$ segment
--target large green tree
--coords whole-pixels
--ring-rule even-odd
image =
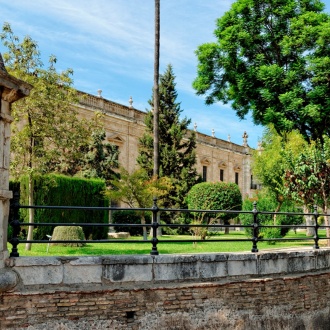
[[[155,197],[163,200],[171,189],[172,187],[170,179],[166,177],[158,179],[154,176],[151,180],[148,176],[145,170],[141,169],[136,170],[130,174],[125,168],[120,168],[119,176],[113,180],[110,189],[105,192],[106,196],[111,200],[123,202],[132,208],[150,208]],[[145,224],[145,211],[142,211],[141,224]],[[147,234],[146,227],[143,227],[143,234],[144,240],[147,240]]]
[[[177,92],[175,88],[175,78],[172,67],[169,64],[164,74],[160,76],[159,93],[159,176],[172,178],[173,188],[169,195],[167,202],[163,205],[166,207],[186,207],[185,198],[187,193],[193,185],[197,183],[200,179],[195,168],[196,160],[195,150],[196,146],[196,138],[194,132],[187,130],[191,120],[186,118],[180,119],[181,109],[180,104],[177,100]],[[140,167],[146,170],[150,179],[153,174],[153,108],[153,97],[149,102],[151,109],[147,114],[145,122],[146,124],[146,132],[140,140],[140,152],[137,160]]]
[[[296,155],[307,147],[307,143],[299,133],[295,131],[288,133],[283,136],[278,135],[272,125],[266,129],[262,138],[261,146],[258,150],[254,150],[252,156],[252,171],[253,175],[261,184],[264,189],[267,189],[268,194],[273,196],[273,198],[278,203],[274,211],[279,212],[283,203],[288,197],[284,182],[284,175],[287,168],[287,163],[285,155],[285,150],[291,150],[292,155]],[[274,216],[274,223],[276,223],[276,216]]]
[[[14,119],[12,126],[13,135],[11,147],[13,153],[11,163],[11,175],[15,176],[36,171],[43,173],[51,172],[61,162],[71,162],[79,158],[78,150],[80,145],[86,142],[91,135],[90,125],[85,121],[78,119],[76,113],[71,104],[76,102],[76,94],[72,86],[72,76],[73,72],[70,68],[59,73],[56,69],[57,58],[52,54],[49,58],[49,66],[45,68],[41,60],[41,55],[37,43],[28,36],[24,37],[22,41],[14,34],[9,24],[5,22],[0,37],[7,51],[3,53],[4,62],[9,73],[18,78],[30,83],[33,87],[30,96],[15,103],[12,108]]]
[[[99,178],[105,180],[107,186],[110,186],[111,180],[116,178],[118,175],[115,170],[119,167],[118,159],[119,155],[119,151],[117,147],[113,145],[106,141],[106,134],[104,130],[97,130],[92,133],[91,140],[89,144],[81,147],[81,151],[83,156],[79,161],[80,173],[83,177],[90,178]]]
[[[317,205],[322,208],[323,212],[325,215],[325,225],[329,227],[329,217],[327,216],[330,198],[330,139],[325,136],[323,145],[319,141],[312,143],[296,157],[293,157],[291,152],[287,152],[287,162],[288,166],[284,177],[287,189],[295,201],[302,203],[307,206]],[[330,228],[327,228],[327,237],[330,238]],[[330,246],[330,240],[328,240],[328,246]]]
[[[61,72],[57,71],[55,66],[57,59],[52,54],[49,58],[49,65],[46,69],[43,65],[37,43],[28,36],[24,37],[22,41],[13,32],[9,23],[4,23],[0,37],[7,51],[2,54],[7,69],[10,74],[33,85],[30,96],[13,104],[12,111],[14,122],[12,126],[12,140],[11,147],[12,151],[11,170],[11,175],[16,178],[23,174],[29,175],[30,206],[34,204],[33,195],[33,177],[35,173],[50,173],[59,162],[73,162],[79,158],[77,152],[79,146],[87,140],[91,133],[87,123],[78,119],[72,105],[76,99],[75,92],[72,87],[72,70],[68,69]],[[34,212],[30,208],[30,222],[33,222]],[[29,229],[28,239],[32,239],[32,225]],[[29,243],[26,248],[30,249]]]
[[[166,202],[164,204],[165,207],[186,207],[185,198],[187,193],[193,185],[197,183],[200,179],[195,168],[196,158],[195,154],[196,140],[194,132],[188,131],[188,126],[191,120],[186,118],[180,119],[181,109],[180,104],[177,100],[177,94],[175,80],[175,76],[171,65],[168,66],[164,74],[160,75],[159,94],[159,177],[170,177],[173,183],[173,187]],[[146,114],[146,132],[140,140],[140,149],[137,161],[141,168],[145,169],[151,179],[153,175],[153,110],[153,97],[149,102],[152,109]]]
[[[324,5],[320,0],[237,0],[223,16],[218,19],[215,34],[218,42],[202,44],[196,52],[198,59],[198,73],[193,85],[199,95],[206,95],[206,103],[211,104],[218,101],[230,102],[239,117],[243,118],[251,111],[254,123],[265,125],[272,123],[279,133],[296,129],[308,140],[323,139],[323,134],[330,135],[328,120],[330,112],[330,91],[329,87],[330,67],[329,53],[330,25],[329,15],[323,13]]]

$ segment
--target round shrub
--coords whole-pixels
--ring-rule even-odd
[[[194,185],[188,193],[187,198],[188,209],[205,210],[241,210],[242,206],[242,197],[238,185],[234,183],[216,182],[205,182]],[[194,219],[191,224],[211,224],[217,217],[223,220],[225,225],[230,225],[229,220],[237,217],[237,214],[223,213],[200,213],[194,212]],[[205,239],[208,231],[207,228],[201,227],[191,227],[191,231],[196,235],[201,237],[201,239]],[[226,227],[225,234],[229,233],[229,227]]]
[[[122,210],[118,211],[114,211],[112,214],[112,223],[115,224],[141,224],[142,217],[142,213],[137,211],[131,210]],[[116,232],[129,232],[131,236],[138,236],[143,235],[143,227],[139,227],[119,226],[115,226],[114,228]],[[146,223],[150,224],[151,222],[151,214],[147,212],[146,214],[145,212],[145,219]]]
[[[83,231],[82,227],[78,226],[58,226],[54,228],[54,229],[52,237],[52,240],[85,240],[84,232]],[[51,244],[58,245],[76,247],[86,246],[86,243],[53,243]]]
[[[242,206],[242,197],[238,185],[234,183],[216,182],[205,182],[194,185],[188,193],[187,198],[188,209],[213,210],[241,210]],[[221,215],[221,219],[227,222],[236,216],[232,214],[225,213]],[[215,217],[217,213],[208,213],[209,217]]]

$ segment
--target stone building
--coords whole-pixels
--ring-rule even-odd
[[[242,137],[242,145],[238,145],[234,143],[216,138],[213,131],[211,136],[198,132],[196,123],[195,126],[197,146],[196,151],[197,161],[196,165],[198,173],[200,173],[205,181],[213,182],[217,181],[234,182],[238,184],[243,197],[247,195],[251,196],[253,189],[251,188],[256,188],[253,183],[251,171],[251,149],[248,145],[247,138],[249,137],[245,131]],[[100,89],[97,96],[80,92],[79,97],[79,103],[77,106],[79,115],[88,119],[94,116],[95,111],[101,111],[104,115],[104,123],[108,141],[116,145],[120,149],[119,164],[129,171],[133,171],[137,165],[136,161],[138,154],[138,142],[145,130],[145,126],[144,121],[146,113],[134,108],[132,98],[130,98],[128,107],[102,98]]]

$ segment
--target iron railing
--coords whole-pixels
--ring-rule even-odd
[[[320,215],[326,215],[318,213],[316,205],[313,213],[272,212],[258,211],[256,201],[253,205],[253,210],[249,211],[219,210],[208,210],[174,209],[158,208],[156,198],[151,208],[137,208],[105,207],[64,206],[24,205],[19,204],[19,194],[15,192],[10,207],[11,215],[12,236],[9,240],[12,246],[10,257],[19,257],[18,248],[18,244],[23,243],[42,243],[49,244],[49,239],[45,240],[34,240],[20,239],[21,226],[75,226],[86,227],[90,226],[101,227],[143,227],[150,228],[152,233],[151,239],[142,241],[127,239],[123,240],[119,239],[85,240],[52,240],[52,243],[144,243],[149,242],[152,246],[150,253],[152,255],[158,255],[159,253],[157,246],[159,243],[196,242],[235,242],[250,241],[252,244],[251,252],[258,252],[258,242],[277,241],[298,241],[313,240],[313,249],[320,249],[319,240],[328,240],[328,237],[319,237],[319,228],[327,228],[330,226],[319,225],[317,220]],[[19,219],[19,209],[52,209],[75,210],[80,210],[84,211],[88,210],[111,211],[123,210],[148,211],[152,213],[152,222],[148,224],[104,223],[40,223],[21,223]],[[250,228],[253,236],[243,239],[239,238],[213,238],[209,240],[202,240],[197,238],[187,239],[169,239],[163,240],[159,239],[158,229],[163,227],[174,228],[182,228],[189,229],[193,227],[198,227],[210,229],[239,228]],[[163,224],[159,222],[160,216],[162,212],[178,212],[194,214],[203,213],[208,213],[217,214],[217,213],[237,215],[242,214],[251,214],[253,219],[250,225],[246,225],[239,224],[229,225],[216,223],[207,224],[203,223],[195,224]],[[314,228],[314,236],[303,238],[264,238],[259,235],[261,228],[274,228],[301,229]],[[298,225],[262,225],[259,220],[260,215],[266,215],[311,216],[314,220],[314,225],[309,225],[304,224]]]

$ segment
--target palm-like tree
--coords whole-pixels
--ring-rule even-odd
[[[154,110],[153,108],[154,114],[153,120],[154,126],[153,124],[154,130],[154,164],[153,173],[155,177],[159,177],[159,60],[160,54],[159,56],[160,40],[160,0],[155,0],[155,41],[154,64],[154,86],[153,90],[154,100]]]

